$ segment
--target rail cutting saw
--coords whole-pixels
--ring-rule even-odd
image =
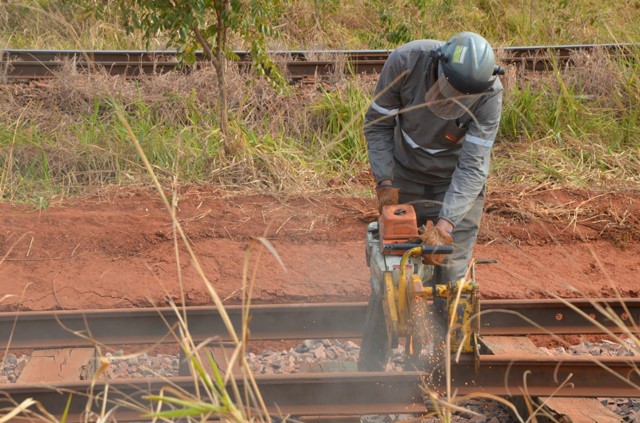
[[[411,204],[385,206],[378,220],[369,224],[366,235],[366,258],[371,274],[371,294],[368,306],[358,368],[362,371],[377,371],[384,370],[393,349],[398,347],[401,341],[404,345],[405,368],[422,370],[438,366],[445,352],[478,354],[479,311],[478,288],[475,282],[475,273],[473,265],[466,279],[439,284],[434,281],[435,266],[423,264],[422,254],[451,254],[454,246],[425,246],[416,241],[419,235],[415,210]]]

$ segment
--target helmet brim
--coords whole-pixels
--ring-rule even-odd
[[[440,74],[436,82],[430,87],[425,96],[425,101],[427,106],[434,114],[442,119],[451,120],[461,117],[465,112],[469,112],[470,108],[478,101],[482,94],[465,94],[455,89],[447,80],[444,74]]]

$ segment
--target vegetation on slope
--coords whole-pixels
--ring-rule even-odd
[[[42,206],[56,196],[64,196],[107,184],[149,183],[138,156],[115,113],[116,105],[121,107],[161,179],[186,183],[216,183],[228,186],[304,192],[330,190],[364,193],[370,188],[366,148],[362,132],[363,119],[376,78],[338,73],[328,82],[293,87],[285,94],[259,78],[228,69],[230,135],[243,146],[243,152],[230,160],[220,157],[220,137],[215,70],[206,68],[187,75],[176,73],[140,81],[128,81],[100,74],[80,75],[69,68],[48,85],[12,85],[0,87],[0,195],[8,201],[30,201]],[[613,59],[603,52],[575,56],[579,66],[547,73],[526,73],[512,67],[503,79],[507,91],[502,123],[494,157],[490,186],[551,182],[570,186],[620,188],[638,185],[640,137],[635,129],[639,126],[640,87],[637,51],[625,60]],[[391,48],[400,43],[418,37],[444,38],[461,29],[483,32],[496,46],[513,45],[628,42],[637,39],[638,26],[631,24],[640,14],[638,1],[601,3],[591,1],[555,2],[480,0],[471,2],[421,0],[360,2],[279,0],[281,22],[276,22],[277,33],[269,39],[271,48]],[[27,6],[13,1],[0,4],[0,46],[16,48],[85,48],[90,49],[141,48],[144,43],[138,33],[127,35],[118,22],[115,12],[99,2],[91,8],[68,1],[38,0]],[[150,48],[167,48],[160,39],[151,42]]]
[[[498,46],[638,42],[639,0],[600,1],[594,0],[555,0],[547,1],[525,0],[277,0],[271,3],[280,19],[272,23],[277,32],[270,40],[271,49],[386,49],[416,38],[444,38],[456,32],[468,30],[484,34]],[[140,49],[144,45],[141,33],[127,34],[118,18],[118,14],[112,3],[95,0],[34,0],[28,1],[8,0],[0,4],[0,48],[55,49]],[[149,48],[160,49],[168,47],[166,39],[159,37],[151,42]],[[238,49],[243,47],[240,40],[232,40]]]

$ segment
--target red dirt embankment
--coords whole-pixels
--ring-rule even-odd
[[[122,189],[56,203],[44,210],[0,204],[0,291],[5,297],[0,305],[3,310],[78,309],[166,305],[168,296],[181,303],[181,291],[190,305],[212,303],[184,248],[180,248],[178,266],[169,216],[157,193]],[[248,245],[254,246],[249,253],[251,277],[259,257],[252,291],[256,302],[358,301],[367,299],[369,272],[364,259],[364,236],[367,224],[376,216],[373,199],[311,196],[306,198],[259,195],[236,195],[213,188],[191,187],[180,193],[178,216],[209,281],[227,302],[238,302],[243,285],[243,265]],[[478,266],[477,278],[483,298],[539,298],[556,294],[567,297],[637,296],[639,291],[640,255],[640,192],[598,194],[545,188],[526,192],[490,193],[475,258],[497,258],[498,264]],[[250,240],[261,236],[272,244],[281,262],[270,252]]]

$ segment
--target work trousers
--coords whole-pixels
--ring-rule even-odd
[[[436,266],[433,283],[441,283],[454,282],[466,276],[469,268],[469,262],[476,242],[484,204],[484,188],[475,200],[472,207],[454,228],[452,233],[454,240],[454,249],[452,254],[447,256],[442,266]],[[421,184],[404,179],[396,175],[393,182],[395,187],[399,188],[399,203],[404,204],[412,204],[416,212],[419,227],[430,220],[436,223],[448,185],[441,185],[437,186]]]

